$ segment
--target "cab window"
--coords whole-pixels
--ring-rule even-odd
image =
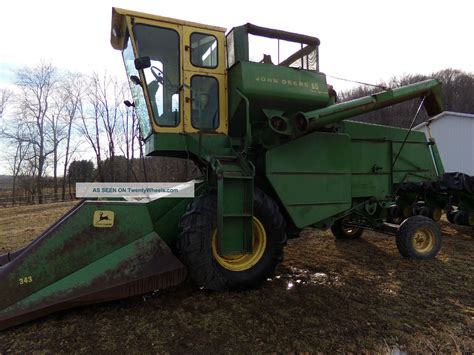
[[[191,114],[191,122],[193,127],[197,129],[208,130],[214,130],[218,128],[219,124],[219,115],[218,82],[216,78],[207,76],[194,75],[191,79],[191,88],[192,98],[191,103],[192,107]]]
[[[163,126],[178,126],[180,118],[179,107],[180,71],[179,49],[180,39],[178,33],[172,29],[140,24],[136,24],[134,28],[139,57],[150,56],[151,66],[143,70],[146,80],[146,85],[150,99],[151,108],[156,124]]]
[[[207,68],[216,68],[218,64],[218,54],[217,41],[216,37],[208,34],[196,33],[196,32],[191,34],[190,41],[190,50],[191,62],[194,66],[198,67]]]
[[[146,105],[146,100],[142,88],[131,81],[130,78],[134,76],[138,77],[139,74],[135,68],[134,63],[135,56],[134,55],[131,39],[129,38],[126,45],[124,48],[122,53],[125,66],[129,80],[129,83],[136,111],[138,118],[139,125],[142,137],[148,137],[152,133],[152,129]]]

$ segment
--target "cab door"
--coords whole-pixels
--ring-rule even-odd
[[[150,58],[151,66],[139,71],[141,84],[143,83],[143,90],[153,131],[160,133],[181,133],[184,129],[182,106],[182,96],[181,89],[183,85],[182,70],[183,65],[182,58],[182,25],[163,21],[128,17],[127,22],[136,58],[146,56]]]
[[[184,131],[190,133],[202,131],[204,133],[220,133],[227,134],[227,85],[225,55],[225,38],[224,33],[216,30],[187,26],[183,26],[183,33],[182,49],[183,57],[183,93]]]

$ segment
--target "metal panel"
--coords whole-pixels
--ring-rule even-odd
[[[367,180],[378,181],[374,195],[381,198],[387,190],[384,179],[377,175],[391,172],[391,166],[396,158],[397,160],[393,167],[392,183],[398,183],[410,181],[414,181],[437,180],[436,170],[434,165],[426,138],[421,132],[413,131],[408,135],[407,141],[403,144],[408,130],[364,123],[349,121],[342,122],[344,132],[350,135],[354,143],[353,149],[357,149],[357,144],[365,144],[364,153],[357,156],[353,154],[353,172],[357,172],[360,166],[366,166],[365,171],[371,164],[374,168],[372,176],[367,175]],[[391,145],[391,159],[387,161],[387,147],[384,143]],[[354,190],[355,196],[361,196],[365,192]],[[364,196],[370,196],[369,193]],[[370,149],[371,145],[374,149]]]
[[[2,262],[7,261],[0,269],[0,329],[61,309],[88,303],[121,298],[177,284],[183,280],[186,274],[184,266],[175,257],[168,246],[154,230],[152,222],[156,217],[165,215],[170,206],[168,201],[161,207],[156,204],[149,211],[147,203],[138,203],[95,201],[87,201],[73,209],[19,253],[14,253],[1,258]],[[110,223],[112,216],[115,222],[98,226],[94,217],[97,211],[106,213]],[[167,219],[168,223],[177,223],[177,220]],[[175,205],[179,200],[173,199]],[[152,209],[154,216],[149,214]]]
[[[316,132],[269,150],[266,155],[266,175],[296,226],[303,227],[316,223],[351,208],[351,147],[350,136],[343,134],[332,134]]]
[[[286,110],[291,110],[312,109],[326,106],[329,101],[329,96],[325,77],[323,74],[307,70],[297,70],[290,68],[279,66],[247,62],[241,62],[230,70],[231,82],[237,88],[251,100],[259,102],[263,107],[270,108],[282,108]],[[230,101],[237,99],[231,96],[235,94],[231,91]]]
[[[389,142],[372,141],[369,140],[365,141],[358,141],[352,142],[352,198],[363,197],[373,197],[384,198],[391,193],[391,148]]]

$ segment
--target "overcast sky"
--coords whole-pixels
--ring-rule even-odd
[[[105,69],[125,77],[120,55],[110,47],[110,30],[111,10],[113,6],[230,28],[249,22],[262,26],[281,29],[315,36],[321,39],[320,56],[321,71],[334,76],[375,83],[382,79],[387,80],[396,75],[415,73],[427,74],[448,67],[474,72],[473,19],[474,1],[470,0],[431,1],[417,0],[384,1],[380,0],[298,1],[234,1],[176,0],[172,1],[140,0],[83,0],[79,1],[23,0],[0,0],[2,44],[0,48],[0,87],[13,80],[11,69],[21,65],[34,65],[42,59],[50,60],[59,68],[86,72]],[[354,86],[334,79],[327,79],[338,90]]]

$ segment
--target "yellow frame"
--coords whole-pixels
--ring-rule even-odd
[[[213,77],[218,80],[219,90],[219,126],[214,132],[227,134],[228,130],[227,113],[227,81],[225,55],[225,33],[208,29],[204,29],[197,27],[188,25],[183,27],[182,52],[183,56],[182,60],[183,64],[185,85],[184,93],[187,98],[191,97],[190,89],[191,79],[194,75],[209,76]],[[212,35],[217,38],[218,44],[218,66],[215,68],[207,68],[197,67],[192,64],[190,58],[190,40],[191,34],[196,32],[199,33]],[[186,133],[195,133],[200,131],[191,126],[191,102],[187,103],[185,98],[184,105],[184,128]]]
[[[195,75],[211,76],[218,80],[219,88],[219,126],[215,131],[207,132],[212,134],[216,133],[227,134],[228,130],[227,109],[228,105],[227,90],[227,80],[225,50],[225,29],[217,27],[205,25],[158,16],[149,15],[131,11],[113,8],[113,12],[112,27],[119,28],[118,32],[124,37],[118,38],[112,34],[112,45],[117,49],[122,49],[125,38],[125,25],[128,30],[134,50],[136,56],[138,52],[136,46],[135,38],[132,29],[134,24],[142,24],[162,27],[174,30],[179,34],[181,43],[180,50],[180,81],[181,89],[179,94],[180,102],[180,121],[178,125],[174,127],[159,126],[155,121],[155,119],[151,119],[151,126],[154,133],[196,133],[200,131],[192,127],[191,121],[190,80]],[[218,66],[215,68],[202,68],[192,65],[190,61],[190,35],[195,32],[212,35],[217,38],[218,44]],[[146,82],[142,70],[139,75],[142,82]],[[154,117],[147,104],[149,118]],[[150,101],[147,90],[144,94],[148,103]]]

